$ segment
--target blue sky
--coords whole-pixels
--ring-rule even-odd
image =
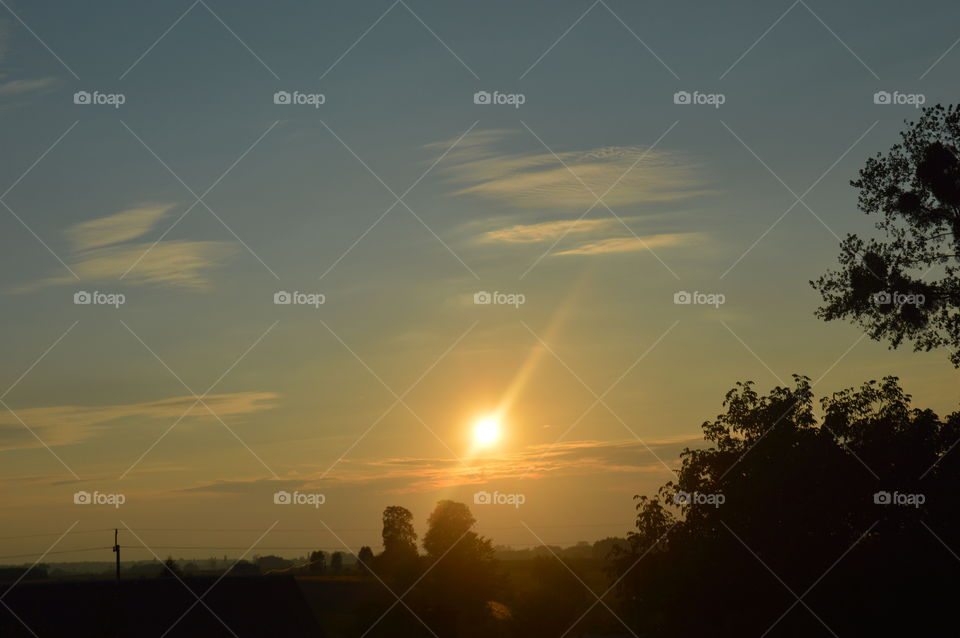
[[[849,183],[867,156],[889,148],[915,107],[873,103],[876,91],[922,94],[927,104],[956,102],[958,8],[946,2],[757,3],[489,2],[203,3],[10,3],[0,14],[0,191],[4,202],[0,286],[4,297],[1,389],[12,412],[2,417],[4,528],[23,533],[116,525],[118,511],[73,506],[76,489],[126,493],[123,518],[134,527],[171,519],[262,528],[281,518],[291,526],[372,527],[384,505],[404,504],[422,520],[439,497],[467,500],[480,487],[525,492],[524,509],[475,511],[498,543],[531,542],[519,520],[556,530],[556,543],[625,532],[632,516],[630,496],[654,490],[736,380],[753,379],[766,389],[797,372],[822,380],[823,393],[893,373],[921,405],[945,412],[956,409],[958,375],[942,353],[890,352],[849,326],[814,319],[817,296],[807,283],[835,263],[839,235],[871,232]],[[490,457],[468,458],[471,419],[506,403],[504,442]],[[325,492],[324,512],[276,510],[269,497],[279,487]],[[273,304],[277,290],[324,294],[322,307]],[[122,307],[73,304],[78,290],[125,295]],[[677,291],[723,294],[721,307],[673,304]],[[477,291],[522,294],[523,306],[474,305]],[[321,106],[274,104],[276,91],[324,95]],[[724,95],[722,106],[674,104],[677,91]],[[524,95],[522,106],[473,103],[477,91]],[[123,95],[123,105],[73,103],[76,92]],[[375,534],[343,536],[350,545],[375,541]],[[214,383],[205,406],[190,404]],[[544,460],[535,477],[519,471]],[[578,529],[587,520],[611,525]]]

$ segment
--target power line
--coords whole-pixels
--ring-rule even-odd
[[[12,540],[29,538],[33,538],[57,536],[61,536],[63,532],[54,532],[52,533],[41,533],[21,535],[0,537],[0,540]],[[77,530],[70,531],[70,534],[97,533],[112,531],[113,528],[105,528],[101,529]]]
[[[0,556],[0,560],[3,560],[15,558],[28,558],[47,555],[71,553],[80,552],[108,550],[112,548],[108,546],[106,547],[99,547],[75,549],[61,550],[27,554]]]

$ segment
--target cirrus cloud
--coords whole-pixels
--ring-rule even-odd
[[[150,204],[135,207],[113,214],[76,224],[66,230],[65,234],[71,246],[70,268],[81,281],[102,282],[122,280],[129,285],[159,285],[198,291],[205,290],[210,284],[204,272],[216,266],[238,250],[233,242],[186,240],[158,240],[154,242],[130,242],[149,233],[174,208],[174,204]],[[14,292],[26,292],[49,286],[72,284],[77,281],[73,276],[64,275],[47,278],[21,287]]]
[[[611,206],[678,201],[714,192],[705,187],[698,167],[682,154],[663,151],[641,146],[610,146],[578,151],[504,153],[498,148],[518,132],[502,130],[490,130],[469,134],[447,154],[442,170],[452,182],[463,185],[451,194],[457,196],[471,195],[500,202],[516,208],[586,209],[594,205],[597,196],[604,194],[604,202]],[[433,149],[447,149],[452,143],[448,141],[427,145]]]

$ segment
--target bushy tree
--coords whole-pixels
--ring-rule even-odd
[[[369,571],[372,567],[374,559],[374,554],[372,550],[369,546],[362,546],[357,555],[357,568],[361,575],[369,575]]]
[[[663,486],[656,497],[638,496],[636,529],[629,537],[630,549],[618,553],[613,573],[619,581],[621,614],[644,635],[761,635],[776,623],[772,636],[830,635],[823,623],[838,635],[927,635],[954,622],[950,612],[958,564],[945,546],[960,547],[960,512],[954,492],[960,478],[960,452],[952,449],[960,438],[960,412],[941,419],[931,411],[912,408],[910,398],[892,377],[822,398],[818,417],[810,384],[806,377],[795,377],[794,386],[759,395],[750,383],[739,384],[727,394],[724,413],[702,425],[707,448],[684,450],[677,480]],[[788,587],[805,602],[783,615],[796,601]]]
[[[414,527],[412,513],[402,506],[388,506],[383,513],[382,539],[384,550],[376,559],[375,566],[378,573],[396,588],[406,589],[416,580],[420,571],[420,561],[416,543],[417,537]]]
[[[859,189],[859,206],[866,214],[880,216],[875,226],[884,236],[866,241],[851,233],[841,244],[840,270],[829,272],[811,284],[822,294],[824,304],[816,313],[823,320],[847,319],[861,325],[874,340],[886,341],[895,349],[905,340],[912,342],[916,351],[945,347],[953,364],[960,368],[960,106],[925,108],[921,117],[901,134],[902,142],[893,146],[887,154],[870,158],[852,185]]]
[[[311,553],[309,557],[309,570],[313,572],[321,574],[325,572],[326,566],[326,554],[322,551],[318,550]]]
[[[500,594],[501,577],[497,569],[492,542],[471,530],[476,521],[466,504],[442,499],[428,518],[428,528],[423,540],[428,572],[424,580],[424,591],[429,604],[430,624],[442,637],[484,635],[492,621],[489,604]]]
[[[182,578],[183,574],[175,559],[168,557],[164,562],[161,570],[159,574],[160,578]]]

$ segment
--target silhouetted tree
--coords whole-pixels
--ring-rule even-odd
[[[374,554],[372,550],[369,546],[362,546],[357,555],[357,569],[362,574],[368,574],[374,560]]]
[[[908,339],[917,351],[947,347],[954,366],[960,367],[960,106],[925,108],[921,118],[901,134],[902,142],[893,146],[887,154],[869,158],[858,179],[850,183],[859,189],[859,206],[865,213],[883,216],[875,225],[885,236],[868,242],[851,234],[841,243],[840,270],[829,272],[811,284],[820,292],[825,303],[816,312],[823,320],[848,319],[862,326],[874,340],[887,340],[893,349]],[[932,271],[939,279],[928,278]]]
[[[182,573],[176,561],[172,557],[168,557],[164,562],[161,570],[159,576],[163,578],[169,578],[178,577],[182,578]]]
[[[626,538],[608,537],[597,541],[593,544],[591,554],[594,559],[605,561],[609,559],[615,548],[626,548],[627,544]]]
[[[430,626],[442,637],[453,636],[484,635],[492,620],[489,604],[500,593],[501,581],[493,555],[494,551],[490,540],[479,536],[471,529],[476,521],[466,504],[444,500],[439,502],[428,520],[428,529],[422,541],[427,554],[427,574],[424,580],[424,587],[429,605]]]
[[[343,557],[342,553],[338,551],[339,552],[334,552],[331,556],[330,566],[334,574],[338,574],[342,571],[343,563]]]
[[[384,547],[384,553],[417,553],[416,545],[417,537],[413,523],[413,514],[405,508],[400,506],[388,506],[383,513],[382,539]]]
[[[318,550],[311,553],[309,557],[309,567],[310,571],[322,574],[325,570],[326,566],[326,556],[324,552]]]
[[[417,536],[413,524],[413,514],[402,506],[388,506],[383,513],[382,539],[384,550],[375,561],[376,571],[396,587],[405,589],[413,583],[419,574],[420,562],[416,544]]]
[[[960,473],[960,453],[951,450],[960,438],[960,412],[941,420],[931,411],[911,408],[909,399],[893,376],[821,399],[822,418],[817,417],[809,379],[796,376],[794,388],[779,387],[760,397],[750,383],[739,384],[726,395],[726,413],[702,425],[708,448],[684,450],[677,481],[666,483],[655,497],[638,496],[636,530],[629,535],[630,549],[618,553],[613,571],[619,582],[621,614],[642,635],[761,635],[776,623],[772,636],[838,635],[931,635],[938,624],[952,623],[952,603],[957,564],[947,548],[960,544],[960,509],[954,494]],[[787,588],[804,598],[801,606]]]

